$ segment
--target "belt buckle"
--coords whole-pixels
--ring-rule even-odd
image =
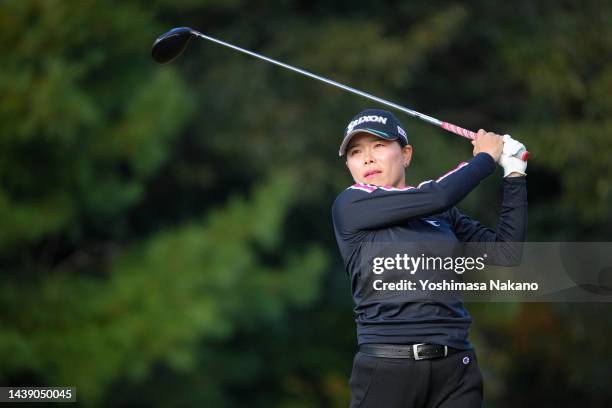
[[[416,343],[418,344],[413,344],[412,347],[414,360],[421,360],[427,358],[419,356],[418,351],[418,346],[422,345],[426,345],[428,343]]]

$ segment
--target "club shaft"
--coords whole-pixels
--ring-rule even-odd
[[[310,72],[276,60],[217,39],[204,34],[193,29],[192,33],[199,37],[227,47],[251,56],[271,63],[325,83],[364,97],[413,116],[437,126],[442,127],[443,122],[434,118],[378,97],[324,77],[320,76]]]
[[[379,103],[407,114],[444,129],[450,132],[468,139],[474,139],[476,135],[474,132],[450,123],[441,121],[437,119],[405,107],[370,94],[299,68],[242,48],[226,42],[204,34],[196,30],[191,29],[191,33],[198,37],[215,43],[265,61],[328,84]],[[515,156],[526,161],[529,154],[525,149],[521,149]]]

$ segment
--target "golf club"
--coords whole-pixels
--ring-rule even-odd
[[[152,48],[152,56],[155,61],[159,63],[168,63],[175,59],[182,54],[188,45],[192,37],[202,38],[254,57],[312,78],[361,96],[403,112],[444,129],[452,133],[459,135],[468,139],[474,139],[476,134],[471,131],[450,123],[441,121],[437,119],[388,101],[370,94],[326,78],[253,52],[206,35],[196,30],[186,27],[176,27],[158,37],[155,41]],[[530,153],[526,149],[522,149],[514,155],[527,162]]]

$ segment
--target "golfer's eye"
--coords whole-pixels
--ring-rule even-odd
[[[375,146],[375,148],[382,147],[383,147],[386,145],[382,143],[376,143]]]
[[[354,149],[350,151],[349,154],[351,156],[353,156],[359,153],[360,151],[358,149]]]

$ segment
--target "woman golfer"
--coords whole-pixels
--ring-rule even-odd
[[[415,301],[396,293],[382,296],[371,289],[372,282],[367,279],[362,260],[367,245],[391,243],[400,244],[438,241],[461,243],[506,243],[523,241],[527,217],[526,162],[511,156],[523,146],[516,140],[480,130],[473,142],[473,158],[434,180],[425,181],[414,187],[405,185],[405,168],[409,166],[413,152],[404,129],[393,114],[384,110],[370,109],[360,113],[348,124],[339,154],[346,157],[346,164],[355,183],[339,194],[332,207],[333,224],[338,245],[351,281],[359,350],[355,356],[349,384],[351,393],[350,407],[443,407],[447,408],[480,407],[483,399],[483,383],[475,352],[468,338],[468,329],[472,319],[461,302]],[[463,214],[455,206],[487,176],[494,172],[497,162],[504,168],[503,196],[497,230],[492,230]]]

